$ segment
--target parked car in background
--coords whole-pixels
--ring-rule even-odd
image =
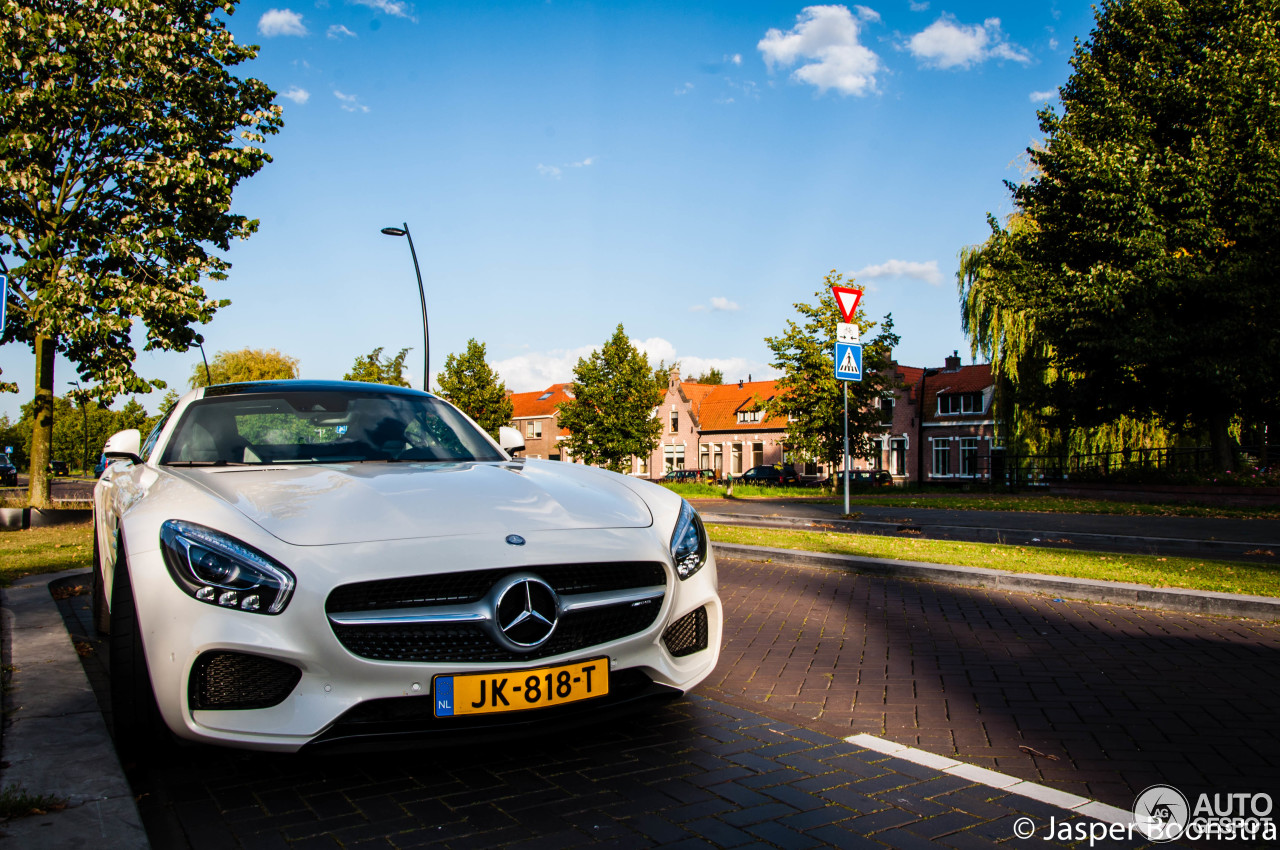
[[[892,476],[887,470],[852,470],[848,472],[850,489],[864,490],[878,487],[893,486]],[[843,482],[839,472],[835,475],[818,481],[814,486],[829,488],[835,487],[843,489]]]
[[[701,520],[686,499],[647,481],[577,464],[510,457],[524,443],[518,430],[501,428],[498,443],[452,405],[426,392],[363,382],[266,381],[198,388],[180,399],[144,440],[137,429],[114,434],[102,452],[112,461],[94,488],[93,624],[109,634],[111,695],[116,744],[124,759],[149,757],[171,734],[193,741],[280,752],[342,741],[364,746],[380,734],[393,743],[410,734],[434,735],[452,743],[467,735],[530,734],[544,721],[566,730],[652,697],[678,697],[713,672],[723,638],[715,559]]]
[[[738,481],[745,484],[780,485],[788,485],[799,484],[799,477],[793,465],[788,464],[783,465],[765,465],[753,467],[744,472]]]
[[[50,464],[49,471],[56,476],[68,476],[70,472],[69,462],[62,460],[53,460]]]
[[[94,467],[94,474],[95,478],[100,478],[104,472],[108,462],[105,455],[101,455]]]
[[[17,486],[18,472],[6,453],[0,456],[0,486]]]
[[[679,469],[668,472],[661,480],[665,482],[671,482],[692,483],[697,482],[714,483],[716,479],[714,470]]]

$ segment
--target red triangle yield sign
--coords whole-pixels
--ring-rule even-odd
[[[845,323],[853,323],[860,299],[863,294],[862,290],[839,286],[831,286],[832,291]]]

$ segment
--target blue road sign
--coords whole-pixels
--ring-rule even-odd
[[[862,345],[837,342],[835,346],[835,376],[838,380],[855,381],[862,381]]]
[[[0,274],[0,335],[4,333],[7,317],[8,280],[7,275]]]

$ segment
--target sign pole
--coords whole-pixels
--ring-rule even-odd
[[[844,414],[844,444],[843,451],[844,515],[848,515],[850,511],[850,498],[848,473],[849,455],[848,420],[848,400],[847,396],[848,382],[842,382],[843,390]]]

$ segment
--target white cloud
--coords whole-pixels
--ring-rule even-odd
[[[964,68],[992,59],[1006,59],[1026,64],[1031,61],[1031,56],[1022,48],[1010,43],[1002,31],[999,18],[989,18],[980,25],[962,25],[952,16],[944,13],[940,18],[924,30],[908,39],[907,47],[913,55],[925,65],[939,69]]]
[[[739,310],[740,308],[738,304],[725,297],[719,296],[711,297],[709,305],[699,304],[694,305],[690,308],[690,312],[719,311],[730,312]]]
[[[344,25],[338,24],[334,24],[329,27],[327,31],[327,37],[331,39],[340,39],[344,37],[356,38],[357,34]]]
[[[596,162],[597,157],[588,157],[580,161],[563,164],[558,166],[539,163],[536,167],[538,173],[545,177],[553,179],[560,179],[563,175],[564,168],[584,168],[589,167]]]
[[[937,286],[943,282],[943,277],[936,260],[921,262],[892,259],[877,265],[869,265],[851,274],[855,280],[870,280],[882,278],[904,277],[917,279]]]
[[[676,96],[681,96],[689,93],[694,89],[694,85],[690,82],[685,82],[682,86],[678,87],[673,91]]]
[[[404,18],[416,23],[416,18],[410,13],[408,4],[399,0],[351,0],[353,3],[375,9],[389,15]]]
[[[1056,89],[1041,91],[1035,91],[1030,93],[1029,100],[1034,103],[1040,103],[1057,99],[1060,92]]]
[[[923,2],[917,2],[917,0],[909,0],[909,6],[911,11],[916,12],[921,12],[929,10],[930,3],[926,0]]]
[[[734,55],[725,55],[725,61],[729,62],[737,66],[741,66],[743,60],[741,54],[735,53]]]
[[[370,108],[359,103],[357,95],[345,94],[335,89],[333,93],[340,103],[341,108],[345,111],[368,113]]]
[[[282,92],[280,96],[290,100],[299,105],[304,104],[310,99],[310,92],[297,86],[291,86],[288,90]]]
[[[511,392],[527,392],[544,389],[552,384],[572,381],[574,367],[579,359],[590,356],[600,346],[583,346],[571,349],[556,349],[544,352],[529,352],[494,362],[491,364]],[[646,356],[654,368],[661,361],[669,365],[679,361],[682,378],[687,379],[704,373],[711,368],[718,368],[723,374],[726,381],[735,382],[740,379],[766,380],[776,377],[778,373],[763,362],[740,358],[709,358],[680,355],[674,344],[660,336],[643,340],[631,339],[631,343]]]
[[[288,9],[270,9],[260,17],[257,27],[259,34],[265,37],[286,36],[306,36],[308,32],[302,21],[302,16]]]
[[[876,74],[882,67],[879,56],[859,43],[859,22],[846,6],[809,6],[797,18],[797,25],[786,33],[772,27],[757,45],[771,73],[776,66],[789,67],[799,63],[800,67],[791,75],[794,80],[813,85],[823,92],[833,88],[842,94],[860,96],[876,92]],[[857,6],[858,16],[863,22],[878,20],[879,15],[867,7]]]
[[[865,22],[876,23],[881,22],[881,17],[878,12],[868,7],[860,5],[855,5],[854,8],[857,13],[859,18]]]

